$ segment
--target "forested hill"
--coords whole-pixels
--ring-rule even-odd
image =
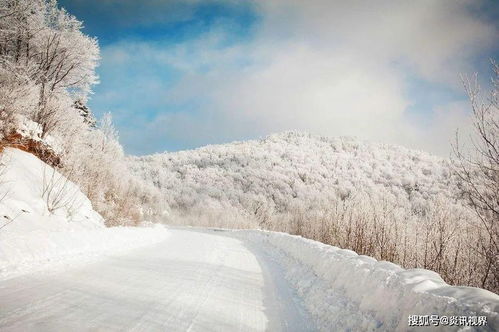
[[[208,146],[194,150],[131,158],[129,164],[133,171],[162,190],[172,209],[183,209],[205,206],[228,206],[254,212],[256,202],[277,213],[289,210],[293,204],[314,205],[320,201],[326,203],[333,198],[343,200],[361,193],[389,200],[412,209],[423,209],[426,201],[439,193],[448,198],[456,196],[456,182],[452,174],[449,161],[423,152],[392,145],[370,143],[350,138],[328,138],[295,132],[286,132],[269,136],[265,139]]]

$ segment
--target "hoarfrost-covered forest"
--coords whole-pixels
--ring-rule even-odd
[[[421,151],[410,150],[399,146],[369,143],[350,138],[333,139],[294,132],[289,132],[270,136],[261,140],[203,147],[196,150],[129,158],[132,171],[160,189],[171,210],[167,219],[169,223],[234,228],[259,228],[286,232],[299,235],[384,260],[392,261],[405,267],[419,267],[437,271],[448,283],[494,288],[497,280],[487,268],[487,258],[480,254],[481,246],[488,242],[488,234],[461,191],[464,184],[450,161]]]
[[[452,158],[446,159],[398,146],[372,143],[350,138],[327,138],[290,131],[257,140],[205,147],[194,150],[135,157],[125,155],[109,114],[97,121],[87,105],[92,86],[98,82],[95,70],[99,60],[99,47],[96,40],[82,33],[82,23],[52,1],[38,0],[0,0],[0,127],[2,148],[14,147],[30,152],[66,176],[66,181],[45,173],[41,195],[50,212],[73,210],[78,205],[67,181],[74,182],[109,226],[132,226],[148,220],[160,223],[231,228],[257,228],[291,233],[395,263],[407,268],[423,268],[437,271],[449,284],[481,287],[497,293],[499,288],[498,244],[499,186],[498,66],[493,65],[493,90],[490,96],[482,93],[472,78],[465,82],[475,122],[476,143],[466,150],[456,140]],[[1,197],[8,198],[8,187],[0,177]]]

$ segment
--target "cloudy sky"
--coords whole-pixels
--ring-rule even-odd
[[[128,153],[140,155],[156,152],[188,149],[208,144],[262,137],[268,134],[288,130],[298,130],[328,136],[354,136],[367,140],[405,145],[446,156],[456,129],[467,130],[469,107],[461,85],[460,75],[478,72],[483,85],[487,87],[490,74],[489,58],[499,59],[499,6],[496,1],[464,0],[405,1],[263,0],[248,1],[236,0],[60,0],[61,5],[84,22],[85,32],[99,39],[102,59],[98,71],[101,82],[94,90],[90,105],[97,115],[111,111],[120,134],[120,139]]]

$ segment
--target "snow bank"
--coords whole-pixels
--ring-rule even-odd
[[[69,260],[114,253],[141,246],[159,242],[168,236],[167,230],[160,226],[145,228],[105,228],[103,219],[92,207],[91,203],[78,187],[56,171],[31,154],[20,150],[8,148],[1,154],[0,181],[0,279],[30,271],[45,265]]]
[[[31,154],[17,149],[7,148],[1,153],[0,186],[0,197],[4,198],[0,202],[0,227],[7,225],[0,230],[0,234],[11,233],[16,234],[34,231],[61,231],[65,230],[72,231],[104,228],[104,222],[101,216],[93,210],[91,203],[75,184],[69,181],[54,169]],[[51,213],[48,208],[54,209]]]
[[[247,239],[259,245],[267,246],[272,256],[285,267],[287,279],[292,283],[304,301],[306,307],[318,322],[318,326],[324,331],[341,330],[380,330],[384,331],[399,330],[404,331],[409,329],[407,318],[411,315],[467,316],[487,316],[487,327],[470,327],[469,331],[499,331],[499,296],[483,289],[467,287],[455,287],[447,285],[438,274],[432,271],[417,269],[406,270],[397,265],[383,261],[378,261],[370,257],[358,255],[354,252],[283,233],[260,231],[235,231],[236,236]],[[460,328],[447,326],[449,330]]]

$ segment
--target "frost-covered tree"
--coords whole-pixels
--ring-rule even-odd
[[[69,111],[64,95],[84,97],[90,92],[91,86],[97,82],[95,70],[99,56],[99,49],[95,39],[87,36],[81,32],[82,26],[81,22],[58,6],[56,0],[0,0],[0,61],[1,73],[8,76],[9,80],[2,81],[10,86],[10,91],[14,90],[12,86],[18,85],[21,80],[36,87],[36,95],[30,91],[29,96],[19,94],[18,98],[28,99],[36,106],[31,108],[30,117],[42,127],[41,136],[44,137],[58,125],[60,113]]]
[[[127,166],[124,151],[118,140],[118,134],[112,122],[111,113],[106,113],[95,127],[88,127],[83,118],[79,117],[80,123],[88,130],[74,129],[80,133],[67,146],[65,154],[65,166],[74,181],[79,184],[82,190],[94,204],[94,208],[105,218],[107,224],[111,226],[129,224],[135,224],[147,218],[152,219],[162,214],[164,208],[159,199],[159,191],[151,185],[145,183],[138,177],[132,175]]]
[[[472,141],[472,153],[465,153],[457,140],[455,147],[455,163],[457,168],[456,172],[463,184],[462,190],[481,222],[481,227],[475,230],[484,233],[484,237],[478,250],[486,259],[485,272],[482,281],[482,288],[491,283],[493,288],[499,288],[499,66],[493,61],[492,91],[487,98],[483,97],[475,75],[473,79],[466,79],[464,84],[471,103],[474,134]]]

